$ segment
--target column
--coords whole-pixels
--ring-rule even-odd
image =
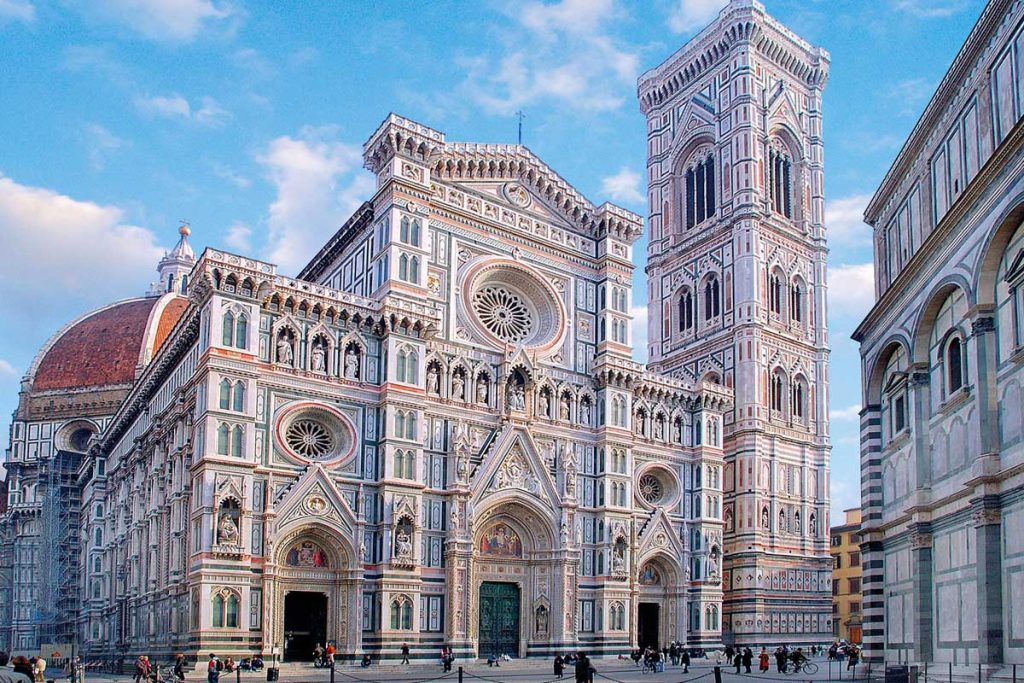
[[[911,569],[913,576],[914,614],[916,635],[914,645],[914,661],[925,662],[932,660],[933,646],[933,582],[932,532],[930,522],[912,522],[910,525]]]
[[[989,665],[1003,663],[1003,597],[1002,584],[1003,574],[1001,558],[1001,516],[998,495],[985,495],[972,500],[972,519],[975,529],[977,562],[976,566],[979,663]]]

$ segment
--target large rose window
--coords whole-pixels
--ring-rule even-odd
[[[664,489],[661,483],[657,477],[651,474],[645,474],[639,478],[638,487],[640,496],[647,502],[655,505],[661,501],[664,496]]]
[[[528,337],[535,327],[534,313],[519,295],[508,289],[496,286],[485,286],[474,294],[472,304],[475,313],[482,324],[495,336],[509,343],[515,344]]]
[[[466,317],[481,334],[502,345],[524,346],[543,351],[556,347],[565,336],[565,313],[558,294],[540,273],[521,263],[510,259],[485,258],[470,264],[465,271],[463,289]]]
[[[301,402],[287,407],[279,415],[276,421],[275,435],[278,448],[286,454],[303,462],[332,462],[351,456],[355,449],[355,431],[348,417],[331,406],[317,403]]]

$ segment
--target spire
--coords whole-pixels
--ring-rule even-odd
[[[159,280],[151,284],[149,295],[158,296],[168,292],[172,292],[184,294],[188,284],[188,277],[196,261],[194,252],[189,243],[189,238],[191,231],[188,221],[182,220],[178,229],[179,239],[173,249],[162,257],[158,263],[157,268],[159,275]]]

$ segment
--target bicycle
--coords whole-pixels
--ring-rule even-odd
[[[799,666],[787,666],[785,672],[788,675],[799,673],[810,675],[815,675],[818,671],[818,665],[810,661],[805,661]]]

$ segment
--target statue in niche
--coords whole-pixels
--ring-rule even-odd
[[[540,405],[539,406],[541,417],[547,418],[550,417],[550,399],[549,395],[545,390],[541,395]]]
[[[563,548],[569,545],[569,538],[570,534],[568,525],[564,520],[561,525],[560,532],[560,536]]]
[[[676,427],[675,442],[682,444],[683,440],[683,424],[681,420],[680,420],[675,423]]]
[[[718,577],[718,558],[717,549],[713,548],[709,556],[707,564],[709,578],[714,579]]]
[[[560,404],[560,419],[566,421],[570,420],[570,399],[568,395],[563,394]]]
[[[662,440],[664,435],[664,424],[663,420],[655,420],[655,439]]]
[[[549,615],[546,607],[542,605],[537,608],[535,622],[536,632],[538,635],[547,634],[548,630]]]
[[[396,537],[396,541],[395,554],[397,559],[402,560],[412,560],[412,544],[410,536],[404,529],[400,529]]]
[[[612,555],[612,567],[613,573],[618,574],[625,573],[625,545],[620,543],[614,548]]]
[[[346,351],[345,356],[345,378],[354,380],[359,378],[360,366],[359,354],[354,346],[350,346]]]
[[[239,537],[239,530],[230,512],[223,512],[220,516],[218,524],[218,544],[234,545],[238,543]]]
[[[477,378],[476,389],[476,400],[478,404],[487,405],[489,396],[487,380],[483,375]]]
[[[763,529],[768,530],[770,525],[769,522],[769,514],[767,508],[763,508],[762,512],[761,521],[761,525]]]
[[[438,396],[440,392],[439,387],[439,373],[437,368],[434,364],[428,368],[426,380],[426,386],[428,394]]]
[[[326,372],[326,354],[323,343],[318,341],[314,343],[311,353],[311,369],[315,372]]]
[[[509,384],[508,389],[508,401],[510,410],[519,411],[525,411],[525,391],[523,387],[514,382]]]
[[[465,391],[465,380],[464,380],[461,372],[456,372],[452,378],[452,400],[464,401]]]
[[[450,517],[449,529],[453,530],[457,530],[460,526],[460,518],[457,505],[452,505]]]
[[[590,425],[592,420],[591,410],[591,406],[589,401],[585,401],[581,403],[580,413],[581,412],[580,418],[580,422],[585,425]]]
[[[289,365],[293,365],[294,357],[291,341],[286,336],[282,336],[278,338],[277,347],[277,362],[280,364]]]

